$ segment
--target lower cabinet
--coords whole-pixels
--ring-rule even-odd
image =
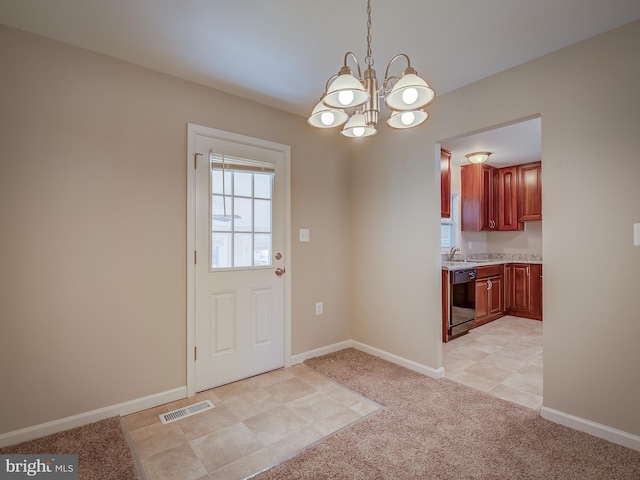
[[[482,325],[505,315],[504,306],[504,294],[503,265],[491,265],[493,266],[478,267],[475,284],[475,302],[476,318],[475,322],[476,326]]]
[[[519,263],[517,264],[507,264],[505,276],[508,280],[506,292],[506,313],[517,316],[539,320],[542,320],[542,264],[531,264]]]
[[[506,315],[511,315],[538,320],[542,320],[542,264],[535,264],[513,263],[515,264],[481,266],[476,268],[475,293],[475,327],[482,325]],[[442,339],[445,343],[449,340],[448,333],[449,303],[449,271],[443,268],[442,273]]]

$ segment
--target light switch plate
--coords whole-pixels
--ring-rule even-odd
[[[310,233],[309,229],[300,229],[299,232],[299,241],[302,242],[309,242],[310,240]]]
[[[636,223],[635,225],[634,223],[634,245],[636,246],[640,246],[640,223]]]

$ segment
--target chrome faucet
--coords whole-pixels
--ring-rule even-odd
[[[460,252],[460,250],[457,246],[453,246],[450,251],[449,256],[449,261],[453,261],[454,257],[456,252]]]

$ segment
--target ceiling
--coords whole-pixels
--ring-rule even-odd
[[[338,72],[347,51],[353,51],[363,65],[366,52],[366,1],[360,0],[1,0],[0,5],[0,23],[166,73],[306,117],[320,98],[328,78]],[[640,18],[640,0],[372,0],[372,51],[378,78],[383,77],[387,62],[397,53],[408,53],[412,65],[439,95],[443,94],[532,59]],[[391,75],[399,75],[405,66],[400,60],[392,65]]]
[[[531,119],[469,135],[449,141],[442,142],[441,146],[451,152],[451,162],[461,165],[469,163],[465,155],[475,152],[491,152],[490,156],[486,163],[499,168],[534,162],[541,160],[541,117]]]

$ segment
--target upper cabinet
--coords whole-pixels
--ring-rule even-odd
[[[518,173],[519,177],[518,182],[519,186],[518,195],[518,221],[529,221],[542,220],[542,196],[541,173],[541,161],[529,164],[518,166]]]
[[[451,154],[448,150],[441,149],[441,218],[450,218],[451,214]]]
[[[494,172],[496,169],[488,165],[482,164],[470,164],[461,167],[461,229],[464,231],[473,231],[492,230],[496,228],[494,209],[494,203],[495,199],[494,190]]]
[[[499,231],[522,230],[524,226],[523,221],[541,220],[541,161],[536,163],[502,168],[498,169],[486,164],[473,164],[461,166],[461,225],[462,231]]]
[[[494,207],[496,211],[497,230],[503,231],[518,230],[523,230],[523,224],[519,221],[517,213],[517,187],[518,183],[517,166],[496,169],[494,185],[494,189],[497,195],[497,199],[494,203]]]

